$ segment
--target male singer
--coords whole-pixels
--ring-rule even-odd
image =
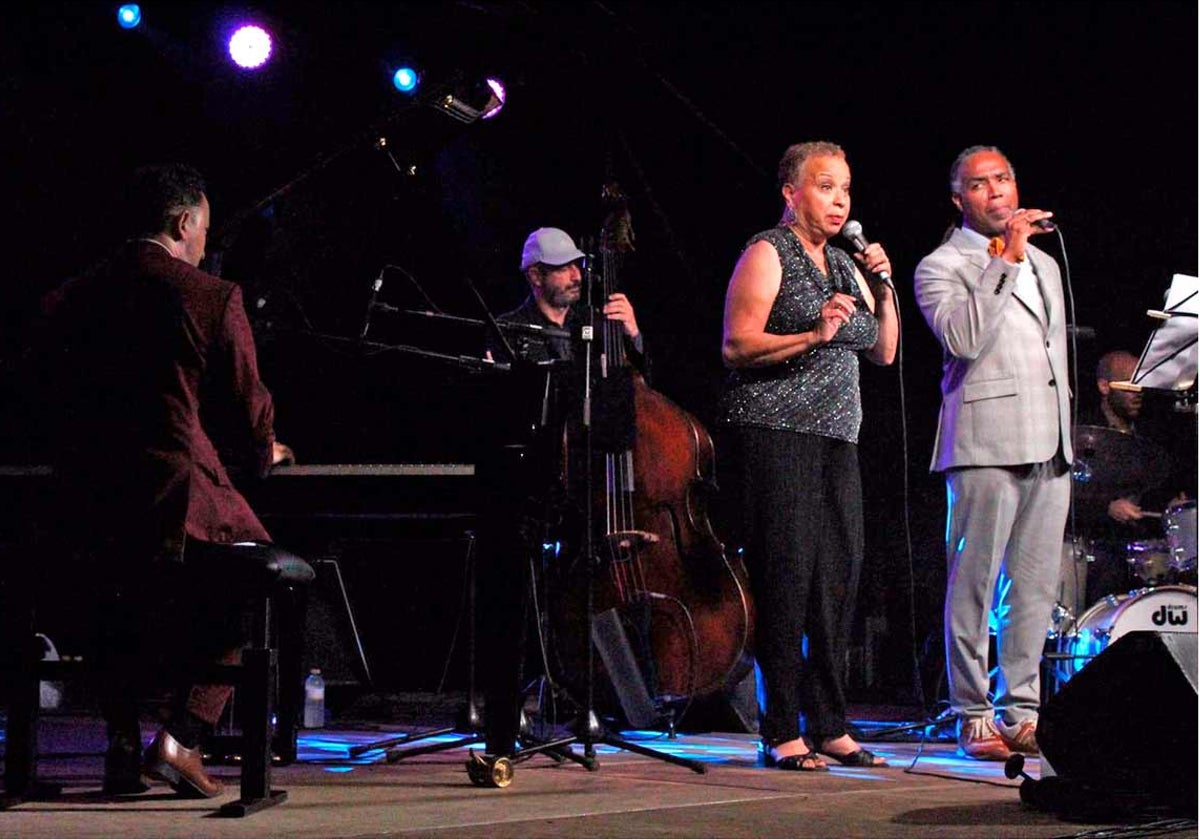
[[[1039,667],[1059,573],[1062,536],[1069,504],[1071,448],[1064,298],[1056,261],[1030,243],[1030,237],[1051,229],[1049,211],[1021,208],[1013,168],[1004,154],[992,146],[970,146],[957,157],[950,170],[951,201],[962,214],[961,226],[919,264],[915,273],[915,293],[924,317],[943,347],[942,403],[931,469],[945,472],[948,492],[947,589],[945,604],[945,640],[951,706],[957,718],[960,753],[981,760],[1006,760],[1013,752],[1038,753],[1035,734],[1039,702]],[[1002,566],[1012,582],[997,642],[1000,675],[994,703],[989,697],[989,620],[997,578]]]

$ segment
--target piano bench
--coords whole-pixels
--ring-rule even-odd
[[[280,667],[280,636],[297,664],[293,677],[298,677],[299,652],[290,648],[302,640],[302,618],[294,613],[283,623],[275,616],[282,602],[311,581],[315,573],[308,563],[277,546],[259,543],[217,544],[197,544],[203,563],[217,566],[213,573],[223,575],[231,590],[245,595],[251,605],[252,621],[250,638],[239,665],[210,664],[194,676],[197,683],[234,685],[242,696],[242,766],[239,799],[221,806],[218,816],[243,817],[286,800],[286,791],[271,789],[273,718],[275,714]],[[9,689],[4,777],[5,791],[0,808],[7,808],[24,801],[57,796],[61,791],[37,781],[37,727],[40,709],[40,683],[44,680],[64,680],[90,676],[94,669],[85,661],[42,661],[43,647],[34,630],[33,598],[15,631],[17,642],[7,678]],[[300,684],[283,689],[280,719],[294,746]]]

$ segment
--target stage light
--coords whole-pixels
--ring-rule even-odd
[[[419,75],[416,70],[410,67],[401,67],[395,71],[392,78],[393,84],[396,89],[403,93],[410,94],[415,91],[419,83]]]
[[[142,13],[139,4],[126,4],[119,7],[117,11],[117,19],[120,26],[125,29],[132,29],[137,27],[140,23],[142,19]]]
[[[236,64],[244,69],[255,69],[262,66],[270,57],[272,49],[272,43],[271,36],[262,28],[256,25],[245,25],[238,28],[230,38],[228,46],[229,55]]]
[[[433,104],[449,116],[461,122],[470,123],[482,118],[492,118],[503,106],[507,95],[502,84],[497,80],[490,78],[468,89],[457,89],[453,92],[446,92],[438,95]]]

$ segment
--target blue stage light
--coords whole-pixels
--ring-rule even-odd
[[[117,11],[117,19],[120,26],[125,29],[132,29],[137,27],[140,23],[142,19],[142,12],[138,4],[126,4],[119,7]]]
[[[256,25],[245,25],[238,28],[230,38],[228,48],[231,59],[240,67],[247,69],[255,69],[262,66],[270,57],[272,50],[272,40],[267,31]]]
[[[420,80],[419,75],[416,70],[410,67],[401,67],[394,72],[392,79],[394,87],[400,92],[408,94],[413,93],[416,89]]]

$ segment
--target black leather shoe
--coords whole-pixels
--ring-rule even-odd
[[[209,777],[204,770],[200,751],[184,747],[164,730],[160,731],[145,753],[144,771],[147,775],[164,780],[181,796],[192,798],[211,798],[220,795],[224,789],[222,783]]]
[[[140,740],[132,737],[117,736],[111,739],[105,755],[103,784],[102,789],[103,794],[111,796],[140,794],[149,790],[150,784],[141,771],[142,752]]]

